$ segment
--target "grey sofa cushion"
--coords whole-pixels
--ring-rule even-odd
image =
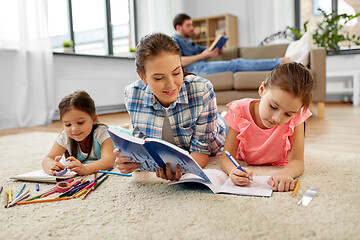
[[[256,71],[254,72],[238,72],[234,73],[234,89],[237,90],[253,90],[257,91],[262,81],[264,81],[270,72],[271,71]]]
[[[273,45],[257,47],[240,47],[239,51],[240,51],[239,57],[243,58],[250,59],[264,59],[279,58],[284,57],[288,44],[279,44],[277,45]]]
[[[209,80],[213,85],[214,91],[221,91],[228,90],[232,90],[234,85],[233,74],[232,72],[221,72],[223,73],[219,73],[202,76],[205,78]]]

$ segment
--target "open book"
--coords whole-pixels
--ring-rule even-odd
[[[59,181],[63,181],[63,180],[71,178],[75,176],[76,176],[76,172],[75,172],[68,170],[64,175],[60,176],[53,176],[46,173],[45,172],[44,170],[38,170],[30,172],[27,173],[14,176],[11,176],[10,179],[20,180],[25,181],[44,182],[51,183],[55,183]]]
[[[210,51],[215,50],[213,49],[218,48],[219,50],[220,51],[225,44],[227,42],[228,38],[221,35],[218,35],[214,41],[212,43],[209,48]]]
[[[211,183],[204,181],[199,177],[193,174],[185,174],[177,181],[169,183],[170,185],[188,182],[195,182],[203,184],[210,188],[212,192],[216,194],[218,193],[222,193],[239,195],[248,196],[271,197],[273,191],[271,186],[267,184],[267,180],[268,180],[270,176],[254,176],[252,183],[246,186],[238,186],[234,184],[226,173],[222,171],[214,169],[203,169],[203,170],[211,181]]]
[[[138,170],[145,171],[156,172],[157,168],[162,167],[165,171],[166,167],[166,163],[170,163],[171,165],[172,172],[175,173],[177,164],[181,165],[181,173],[191,173],[199,177],[205,182],[210,183],[210,181],[202,169],[187,151],[170,143],[160,139],[148,138],[144,140],[144,139],[137,138],[110,127],[108,131],[116,147],[121,150],[121,155],[127,157],[131,157],[134,162],[138,162],[142,165]]]

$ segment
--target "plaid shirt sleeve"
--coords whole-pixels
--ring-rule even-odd
[[[203,107],[198,118],[195,123],[193,130],[194,130],[191,142],[190,148],[190,152],[198,152],[208,154],[212,153],[219,150],[224,144],[224,140],[217,141],[219,133],[218,124],[216,99],[212,84],[207,80],[204,85],[202,103],[203,101]]]

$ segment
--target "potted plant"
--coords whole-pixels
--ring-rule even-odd
[[[74,51],[73,46],[73,42],[71,41],[66,40],[64,41],[63,42],[63,46],[64,52],[71,53],[75,52]]]
[[[316,26],[312,35],[314,42],[317,46],[325,48],[328,54],[336,54],[340,49],[339,43],[345,41],[349,43],[349,48],[351,48],[351,43],[356,45],[360,45],[360,36],[352,35],[345,31],[341,31],[346,24],[353,19],[360,16],[360,12],[354,15],[342,14],[337,15],[334,11],[328,14],[320,8],[318,9],[322,15],[322,19]],[[303,35],[298,30],[288,27],[299,39]],[[308,31],[307,25],[309,21],[306,21],[303,26],[304,28],[304,33]]]

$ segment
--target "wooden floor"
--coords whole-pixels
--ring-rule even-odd
[[[313,108],[314,116],[307,121],[306,140],[306,145],[309,146],[314,147],[319,150],[326,151],[351,152],[360,153],[360,107],[354,107],[350,104],[346,103],[327,103],[325,106],[325,119],[319,120],[316,115],[317,109]],[[55,132],[60,132],[62,127],[59,121],[54,121],[52,124],[39,127],[21,128],[0,130],[0,136],[36,131]],[[100,115],[98,120],[108,125],[120,125],[130,122],[130,116],[126,112]],[[219,112],[227,110],[227,106],[219,106]]]

